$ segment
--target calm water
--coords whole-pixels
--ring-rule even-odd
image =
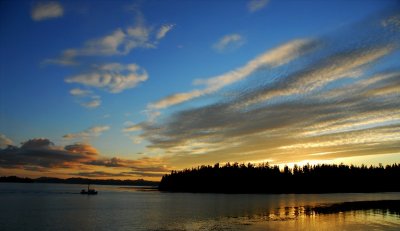
[[[139,188],[115,186],[95,186],[100,194],[94,196],[80,195],[79,191],[86,186],[79,185],[43,184],[0,183],[0,230],[4,231],[9,230],[123,230],[283,230],[287,231],[294,230],[400,230],[400,219],[398,215],[368,211],[347,212],[327,215],[306,215],[303,211],[303,206],[352,201],[400,199],[400,193],[348,194],[296,195],[236,195],[214,194],[162,193],[156,191],[144,191]]]

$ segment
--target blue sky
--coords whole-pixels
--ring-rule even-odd
[[[0,6],[0,71],[1,90],[0,97],[0,133],[3,152],[9,144],[23,150],[24,142],[40,143],[39,148],[70,152],[69,145],[83,145],[75,153],[81,154],[89,147],[95,149],[96,157],[85,158],[66,164],[43,164],[21,160],[19,165],[4,165],[2,174],[10,171],[30,175],[55,172],[65,177],[71,168],[85,176],[155,177],[167,169],[230,161],[268,161],[279,164],[306,161],[339,161],[371,158],[372,163],[399,161],[398,127],[400,122],[398,98],[399,76],[399,4],[395,1],[362,0],[344,1],[255,1],[1,1]],[[322,105],[329,105],[318,101],[340,93],[334,107],[322,109]],[[292,121],[297,115],[310,123],[299,125]],[[360,96],[351,98],[345,90],[358,92]],[[259,121],[260,130],[255,129],[248,121]],[[306,107],[310,107],[310,118],[302,117]],[[282,127],[293,124],[291,133]],[[334,122],[327,119],[328,114],[336,118]],[[381,145],[368,150],[379,141]],[[360,130],[373,128],[364,133]],[[321,144],[318,149],[313,143]],[[11,155],[25,155],[20,152]]]

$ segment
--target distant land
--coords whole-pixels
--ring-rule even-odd
[[[127,180],[105,179],[99,179],[77,178],[70,178],[64,179],[49,177],[42,177],[33,179],[31,178],[23,178],[15,176],[0,176],[0,182],[4,182],[25,183],[53,183],[76,184],[86,184],[109,185],[118,185],[141,186],[154,186],[154,187],[158,186],[159,182],[153,181],[147,181],[142,179],[132,180]]]
[[[159,191],[178,192],[211,193],[274,193],[278,194],[285,193],[353,193],[376,192],[400,192],[400,164],[372,166],[363,165],[359,166],[339,164],[327,165],[327,164],[296,166],[290,168],[286,165],[282,170],[277,166],[271,166],[267,163],[263,163],[258,165],[248,164],[228,163],[221,167],[218,163],[213,166],[200,166],[196,168],[174,171],[167,175],[163,176],[159,186]]]

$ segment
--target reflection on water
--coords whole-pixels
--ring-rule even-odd
[[[243,195],[174,193],[162,193],[146,188],[111,186],[94,186],[100,193],[94,196],[80,195],[78,191],[87,186],[75,185],[51,184],[11,184],[5,183],[0,185],[0,231],[13,230],[130,230],[277,230],[397,230],[400,225],[400,215],[389,208],[378,209],[372,205],[361,201],[386,200],[400,200],[400,193],[344,194],[297,195],[293,194],[269,195]],[[333,213],[321,212],[324,208],[332,211],[341,208]],[[359,201],[355,204],[343,204],[343,202]],[[335,203],[338,207],[328,207]],[[353,207],[360,209],[345,209]]]
[[[398,230],[400,225],[399,217],[374,213],[370,211],[353,211],[347,212],[333,214],[319,215],[313,215],[307,216],[301,215],[288,220],[283,219],[283,220],[264,222],[255,221],[253,226],[247,230],[283,230],[287,231],[294,230]]]
[[[300,207],[290,207],[280,208],[274,211],[266,212],[266,213],[240,217],[228,217],[205,221],[194,221],[186,223],[169,225],[169,227],[156,229],[159,230],[247,230],[251,231],[260,230],[282,230],[286,231],[297,230],[399,230],[400,224],[400,215],[384,210],[371,210],[351,211],[327,214],[319,214],[307,207]]]

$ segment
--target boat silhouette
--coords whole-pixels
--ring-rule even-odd
[[[87,190],[83,189],[81,190],[80,194],[93,195],[97,195],[98,193],[99,192],[94,189],[90,189],[90,184],[88,184]]]

